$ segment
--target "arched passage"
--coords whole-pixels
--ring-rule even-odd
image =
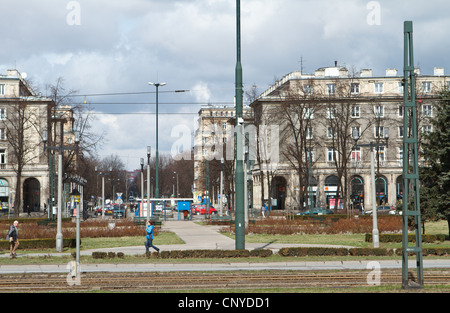
[[[386,178],[387,177],[381,176],[377,178],[375,183],[376,187],[376,199],[377,205],[382,205],[386,203],[388,203],[388,182]]]
[[[277,202],[276,206],[272,206],[272,209],[282,210],[285,209],[286,190],[287,182],[285,178],[281,176],[277,176],[272,179],[271,191],[272,190],[271,194],[271,198],[277,200]]]
[[[353,206],[353,209],[356,209],[361,210],[361,206],[364,202],[364,180],[359,176],[355,176],[351,179],[350,186],[350,190],[351,202]]]
[[[39,211],[40,209],[40,185],[39,181],[35,178],[29,178],[24,181],[23,188],[23,211],[28,213],[28,209],[30,212]]]

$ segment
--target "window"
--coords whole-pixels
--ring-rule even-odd
[[[328,162],[333,162],[337,160],[337,156],[336,149],[332,148],[328,148],[327,159]]]
[[[327,89],[328,95],[334,95],[336,91],[336,85],[334,84],[327,84]]]
[[[359,94],[360,92],[360,84],[358,83],[351,83],[351,94]]]
[[[227,128],[227,124],[228,123],[224,122],[222,124],[222,129],[226,130]]]
[[[327,137],[330,138],[335,138],[336,134],[336,133],[333,128],[334,127],[328,127],[327,130]]]
[[[353,126],[355,127],[351,127],[351,134],[350,134],[352,137],[353,139],[356,135],[358,139],[361,135],[360,127],[358,126]]]
[[[335,117],[336,109],[334,108],[327,108],[327,117],[330,119],[334,119]]]
[[[404,90],[404,87],[403,82],[399,82],[398,85],[398,93],[403,94]]]
[[[398,117],[403,117],[403,107],[404,106],[400,105],[398,107]]]
[[[6,118],[6,109],[4,108],[0,108],[0,120],[5,120]]]
[[[377,118],[383,118],[384,116],[384,106],[382,105],[378,105],[374,107],[374,111],[376,119]]]
[[[383,161],[385,161],[385,147],[383,146],[381,146],[376,148],[376,160]]]
[[[399,147],[398,150],[398,157],[397,155],[399,162],[401,162],[403,161],[403,147]]]
[[[306,139],[313,139],[313,128],[311,127],[307,127],[306,130]]]
[[[360,107],[358,106],[352,106],[351,109],[351,117],[354,118],[359,118],[360,116]]]
[[[360,162],[361,160],[361,148],[353,148],[351,154],[351,162]]]
[[[431,117],[432,115],[432,105],[422,105],[422,115],[427,117]]]
[[[431,82],[422,82],[422,92],[425,93],[430,93],[432,88],[431,87]]]
[[[384,84],[382,83],[374,83],[374,93],[375,93],[379,94],[384,93]]]
[[[304,85],[303,86],[303,91],[305,95],[313,95],[313,86],[308,84]]]
[[[432,126],[430,125],[426,125],[422,126],[422,132],[423,134],[427,134],[432,132]]]
[[[375,126],[375,137],[378,138],[384,138],[384,127],[382,126]]]
[[[6,163],[6,150],[4,149],[0,149],[0,164],[4,166]]]
[[[399,138],[403,138],[403,126],[399,126],[398,129],[398,136]]]
[[[0,140],[6,140],[6,133],[5,128],[0,128]]]
[[[5,95],[5,85],[4,84],[0,84],[0,95]]]
[[[313,119],[314,117],[314,112],[313,108],[305,108],[303,116],[303,119]]]

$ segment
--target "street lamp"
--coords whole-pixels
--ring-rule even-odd
[[[147,222],[149,221],[150,217],[151,210],[150,209],[150,164],[151,150],[151,146],[147,146],[147,187]]]
[[[174,175],[176,175],[176,179],[177,183],[176,192],[175,198],[178,198],[179,196],[179,183],[178,176],[178,172],[174,171]]]
[[[374,161],[375,156],[374,149],[383,146],[388,146],[389,132],[389,128],[383,126],[385,143],[375,143],[371,142],[368,144],[356,144],[360,137],[359,130],[355,128],[352,133],[353,138],[355,142],[355,147],[370,147],[371,151],[371,171],[372,193],[372,205],[373,227],[372,235],[373,245],[374,249],[379,247],[379,232],[377,224],[377,221],[376,186],[375,178]]]
[[[155,180],[155,197],[159,199],[159,160],[158,131],[158,97],[159,87],[165,86],[167,84],[165,83],[157,83],[149,82],[148,84],[156,87],[156,154],[155,159],[156,163]]]
[[[63,248],[62,221],[62,192],[63,186],[62,177],[63,167],[62,162],[63,150],[77,150],[80,138],[79,137],[79,133],[75,130],[75,142],[76,146],[74,147],[63,146],[63,127],[65,119],[60,118],[55,120],[60,122],[60,145],[52,147],[46,145],[48,140],[48,135],[47,131],[43,131],[43,136],[44,150],[55,150],[59,152],[58,159],[58,196],[57,219],[56,249],[58,252],[62,252]]]

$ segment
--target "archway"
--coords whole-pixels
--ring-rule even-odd
[[[35,178],[29,178],[24,181],[23,188],[23,211],[28,213],[28,209],[30,212],[39,211],[40,209],[40,185],[39,181]]]
[[[339,206],[339,201],[340,200],[336,199],[337,195],[337,191],[339,180],[338,176],[332,175],[328,176],[325,180],[325,190],[326,202],[327,208],[332,209],[337,209]]]
[[[383,176],[381,176],[377,178],[375,183],[376,187],[376,199],[377,205],[383,205],[387,203],[388,203],[388,184],[387,179]]]
[[[359,176],[355,176],[351,179],[350,186],[350,192],[351,202],[353,206],[353,210],[354,209],[362,210],[362,206],[364,202],[364,180]]]
[[[285,209],[286,189],[287,183],[285,178],[281,176],[277,176],[272,179],[271,188],[271,197],[272,199],[276,199],[276,205],[272,205],[272,209],[281,210]]]
[[[401,200],[403,197],[403,176],[401,175],[397,177],[396,182],[396,194],[397,200]]]
[[[9,207],[9,184],[7,180],[3,178],[0,178],[0,212],[3,211],[7,211]]]

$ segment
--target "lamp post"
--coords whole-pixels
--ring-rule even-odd
[[[143,214],[144,204],[144,170],[144,159],[142,158],[140,159],[141,171],[141,211],[140,209],[141,214]],[[148,219],[148,216],[147,217]]]
[[[174,173],[176,176],[176,183],[177,181],[176,189],[176,193],[175,198],[178,198],[179,196],[179,185],[178,172],[174,172]]]
[[[147,146],[147,187],[147,222],[149,221],[151,212],[150,207],[150,164],[151,150],[151,146]]]
[[[63,186],[62,177],[63,167],[62,162],[63,150],[77,150],[79,142],[79,132],[75,131],[75,142],[76,146],[74,147],[63,146],[63,126],[66,119],[60,118],[55,120],[60,122],[60,145],[52,147],[53,146],[47,146],[48,136],[47,131],[44,131],[43,136],[44,150],[55,150],[59,152],[58,159],[58,195],[57,218],[57,223],[56,246],[56,250],[61,253],[63,249],[62,221],[62,192]]]
[[[379,232],[377,224],[377,215],[376,192],[376,184],[375,177],[374,162],[375,154],[374,152],[376,148],[383,146],[388,146],[389,132],[388,127],[383,127],[385,143],[375,143],[371,142],[368,144],[356,144],[360,137],[359,131],[356,129],[353,130],[352,135],[355,142],[354,148],[365,147],[369,147],[371,151],[371,172],[372,194],[372,206],[373,228],[372,235],[373,245],[374,249],[379,247]]]
[[[148,84],[156,87],[156,153],[155,160],[156,164],[155,179],[155,197],[159,199],[159,159],[158,130],[158,99],[159,87],[165,86],[167,84],[165,83],[155,83],[149,82]]]
[[[242,130],[243,126],[243,90],[242,75],[241,52],[241,38],[240,31],[241,33],[240,12],[240,0],[236,0],[237,32],[237,60],[235,72],[235,86],[236,108],[236,158],[235,181],[235,210],[236,214],[235,219],[235,249],[240,250],[245,249],[245,215],[244,208],[245,204],[244,197],[244,189],[243,150],[243,134]]]

